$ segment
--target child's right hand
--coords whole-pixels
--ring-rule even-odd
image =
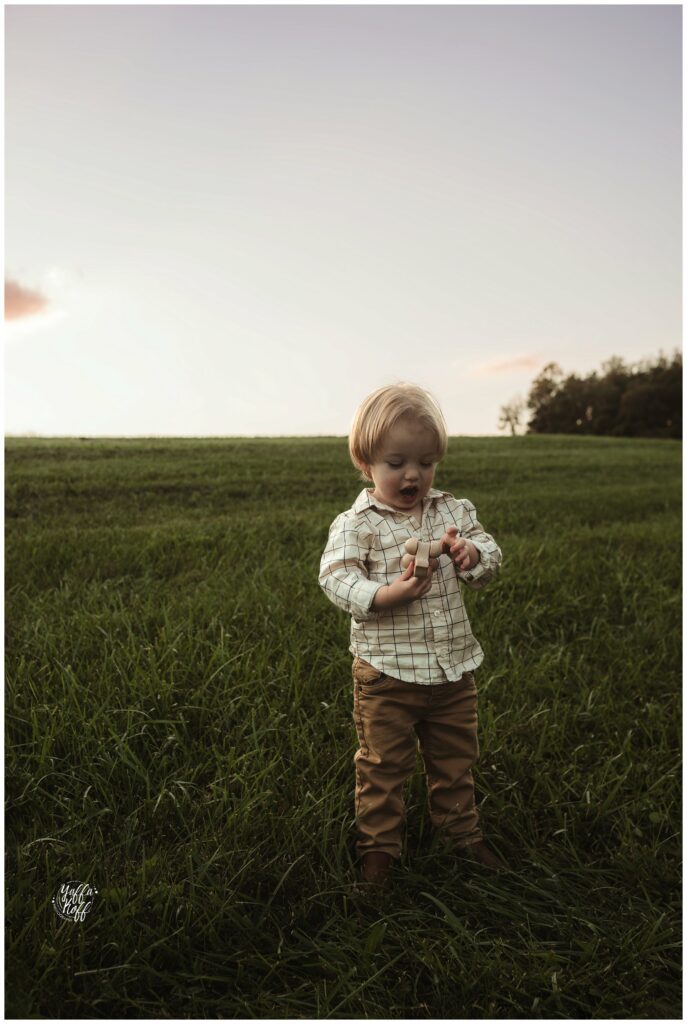
[[[408,604],[422,597],[429,591],[432,581],[432,574],[439,564],[438,559],[430,557],[428,573],[424,579],[417,578],[413,576],[415,565],[414,561],[409,564],[402,574],[390,585],[382,587],[377,591],[371,609],[377,611],[390,609]]]

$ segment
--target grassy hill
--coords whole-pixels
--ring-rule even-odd
[[[482,592],[465,592],[470,620],[487,656],[478,671],[481,758],[474,772],[484,834],[515,870],[497,878],[433,848],[420,767],[407,786],[407,844],[392,894],[369,900],[356,894],[352,842],[355,737],[347,617],[323,596],[316,579],[329,524],[362,490],[341,438],[95,440],[15,438],[6,441],[6,1010],[10,1016],[251,1018],[680,1017],[681,444],[669,441],[529,436],[510,438],[453,438],[434,485],[474,501],[480,520],[504,550],[501,577]],[[61,882],[87,880],[99,890],[84,922],[61,921],[50,903]]]

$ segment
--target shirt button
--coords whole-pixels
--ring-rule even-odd
[[[434,613],[435,617],[436,617],[440,616],[440,612],[439,610],[435,610]]]

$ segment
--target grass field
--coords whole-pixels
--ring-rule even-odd
[[[407,787],[407,845],[392,893],[366,900],[355,893],[353,802],[355,737],[347,617],[327,601],[316,580],[330,522],[361,490],[343,439],[6,440],[6,1011],[9,1016],[162,1018],[681,1018],[681,444],[669,441],[530,436],[454,439],[434,484],[475,502],[480,520],[504,550],[501,576],[482,592],[464,591],[472,626],[487,655],[478,672],[481,758],[474,773],[484,834],[515,870],[495,878],[480,866],[456,862],[431,844],[421,765]],[[50,903],[61,883],[74,879],[97,886],[95,905],[82,924],[60,920]]]

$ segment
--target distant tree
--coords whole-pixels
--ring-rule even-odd
[[[591,410],[589,424],[591,433],[598,435],[610,435],[618,420],[620,403],[626,382],[625,376],[618,371],[614,371],[599,378],[595,371],[588,380]]]
[[[526,408],[524,399],[520,396],[516,396],[501,407],[498,425],[499,429],[505,429],[510,426],[511,435],[515,436]]]
[[[679,438],[682,434],[682,364],[681,357],[678,353],[670,365],[664,359],[655,366],[644,368],[630,380],[620,402],[618,421],[618,432],[623,436],[633,436]]]
[[[602,363],[601,367],[604,372],[604,376],[610,377],[615,376],[623,378],[629,375],[631,371],[631,367],[625,363],[621,356],[612,356]]]
[[[560,390],[563,378],[563,372],[559,365],[553,362],[546,365],[532,383],[527,401],[527,407],[532,410],[532,416],[528,424],[528,432],[558,432],[553,429],[555,419],[551,415],[556,397]]]
[[[593,373],[586,378],[571,374],[566,377],[556,363],[548,363],[532,383],[527,402],[531,415],[528,425],[528,432],[577,433],[603,435],[682,438],[682,355],[677,349],[670,360],[662,352],[656,360],[644,360],[633,366],[625,363],[621,357],[614,356],[602,363],[602,374]]]

